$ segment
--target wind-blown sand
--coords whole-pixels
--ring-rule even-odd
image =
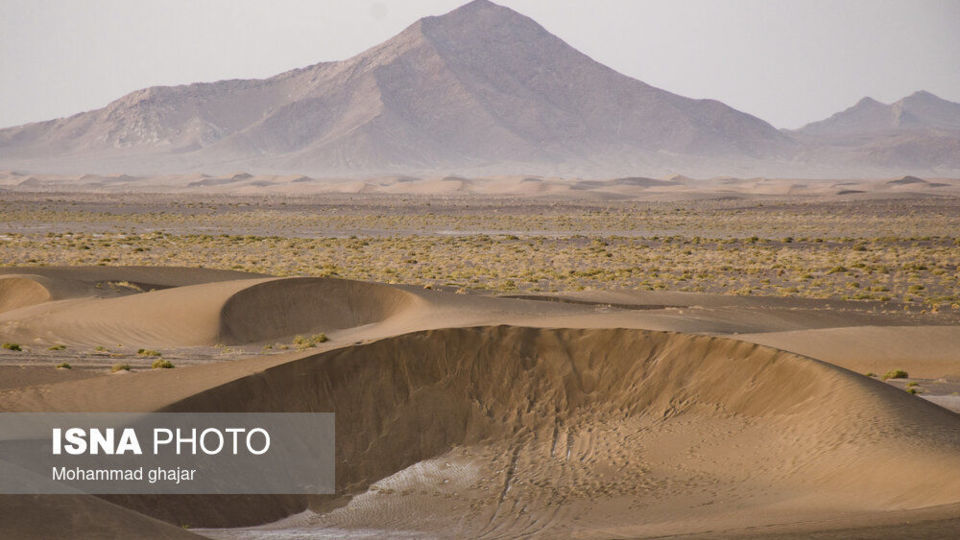
[[[213,537],[393,536],[490,537],[534,536],[639,537],[686,534],[730,537],[817,534],[895,538],[910,532],[901,524],[922,521],[931,535],[950,530],[960,512],[960,415],[859,372],[906,368],[914,377],[956,379],[960,357],[957,326],[930,326],[909,316],[875,312],[868,303],[616,292],[545,298],[500,298],[321,278],[273,278],[239,273],[129,268],[14,268],[0,275],[0,337],[21,342],[28,351],[0,355],[4,369],[22,369],[17,385],[0,390],[1,411],[334,411],[337,415],[337,495],[324,497],[136,497],[0,498],[0,530],[4,536],[75,534],[185,536],[184,524]],[[51,383],[48,344],[66,343],[62,356],[81,366],[86,360],[76,351],[100,343],[209,350],[217,343],[252,348],[320,331],[332,339],[312,349],[119,375],[92,366],[86,377]],[[95,512],[99,533],[65,509]],[[53,515],[49,531],[29,530],[29,524]]]

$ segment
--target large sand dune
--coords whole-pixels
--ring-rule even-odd
[[[4,274],[7,298],[24,298],[0,315],[0,333],[40,346],[52,340],[81,345],[101,341],[209,348],[216,343],[259,344],[305,332],[328,332],[333,340],[315,349],[116,376],[102,375],[50,384],[43,376],[0,391],[1,411],[334,411],[337,415],[337,495],[324,497],[141,497],[79,498],[77,504],[99,513],[110,531],[154,531],[156,536],[179,534],[143,514],[180,526],[219,527],[197,531],[214,537],[393,536],[492,537],[539,536],[634,537],[676,535],[798,534],[813,530],[887,524],[876,535],[897,538],[904,520],[956,518],[960,494],[960,416],[890,385],[837,366],[857,369],[874,356],[878,366],[907,359],[911,344],[882,336],[909,336],[922,342],[909,369],[944,377],[960,359],[949,351],[955,327],[908,326],[909,316],[885,315],[854,303],[673,294],[595,293],[548,298],[498,298],[331,279],[213,275],[181,269],[168,275],[106,269],[10,271]],[[21,517],[3,522],[3,534],[16,535],[26,521],[61,509],[61,503],[40,498],[28,506],[0,501],[4,514]],[[84,522],[59,520],[56,530],[89,531]],[[104,290],[107,281],[155,285]],[[808,356],[715,334],[735,334]],[[887,355],[871,355],[863,340],[873,340]]]
[[[263,374],[242,378],[178,402],[166,410],[336,410],[338,415],[338,489],[362,495],[330,514],[301,517],[314,525],[419,530],[423,522],[436,524],[453,536],[581,530],[601,534],[632,535],[731,525],[762,508],[767,518],[752,517],[754,524],[802,515],[822,517],[842,512],[911,508],[956,502],[960,487],[960,418],[883,384],[810,359],[726,339],[626,330],[550,330],[507,327],[485,327],[416,333],[326,353],[270,368]]]
[[[122,343],[149,346],[191,346],[258,342],[287,338],[299,333],[329,331],[381,322],[415,303],[416,297],[396,288],[332,279],[306,278],[229,280],[167,288],[108,298],[90,295],[67,302],[51,302],[54,298],[42,284],[49,279],[38,276],[33,278],[15,276],[0,278],[0,307],[24,308],[0,317],[0,326],[10,338],[26,341],[39,340],[52,343],[66,342],[90,345]]]

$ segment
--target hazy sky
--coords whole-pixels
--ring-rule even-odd
[[[579,50],[623,73],[684,96],[715,99],[789,129],[827,116],[868,95],[888,103],[923,88],[951,101],[960,101],[960,0],[698,0],[505,0],[499,2],[531,17]],[[100,107],[126,93],[144,87],[233,78],[259,78],[322,61],[344,59],[394,35],[420,17],[444,13],[464,2],[453,0],[155,0],[0,0],[0,127],[44,120]]]

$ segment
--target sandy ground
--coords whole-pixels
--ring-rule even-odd
[[[0,338],[24,350],[0,350],[0,411],[333,411],[337,413],[337,496],[320,497],[157,497],[0,498],[0,536],[54,537],[64,535],[183,537],[193,532],[217,538],[416,537],[731,537],[896,538],[950,536],[960,520],[960,419],[957,395],[960,385],[960,327],[952,317],[884,312],[869,303],[672,293],[592,292],[562,296],[510,298],[319,278],[274,278],[249,274],[182,269],[102,268],[12,268],[0,272]],[[323,331],[331,340],[306,350],[281,349],[278,344]],[[139,348],[157,349],[178,367],[153,370]],[[909,372],[909,378],[883,381],[878,376],[897,368]],[[128,363],[132,370],[111,374],[111,364]],[[107,281],[132,283],[137,287],[97,287]]]
[[[17,192],[84,191],[100,193],[189,193],[245,195],[280,195],[330,193],[359,194],[454,195],[460,194],[505,195],[524,197],[574,197],[578,199],[619,199],[674,200],[710,198],[721,194],[734,197],[827,195],[853,199],[898,197],[908,194],[915,196],[954,196],[960,192],[960,178],[940,178],[828,179],[818,180],[787,178],[736,178],[732,177],[694,178],[675,176],[660,178],[635,177],[590,179],[535,176],[490,176],[472,177],[446,176],[389,176],[366,178],[313,178],[300,175],[253,174],[242,171],[221,175],[201,174],[146,176],[112,175],[57,175],[8,170],[0,172],[0,189]]]

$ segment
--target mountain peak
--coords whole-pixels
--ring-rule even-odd
[[[924,90],[919,90],[900,100],[898,103],[905,104],[919,104],[936,106],[942,104],[954,104],[951,102]]]
[[[507,10],[510,8],[506,8],[488,0],[473,0],[465,4],[454,10],[454,11],[497,10]]]
[[[920,98],[927,99],[931,98],[939,100],[942,99],[937,96],[927,91],[923,90],[919,90],[906,97],[909,98]]]
[[[495,28],[508,27],[515,27],[515,30],[524,31],[542,27],[531,19],[507,7],[485,0],[475,0],[442,15],[426,17],[420,20],[425,28],[442,27],[447,28],[452,31],[468,30],[472,32],[480,32]]]

